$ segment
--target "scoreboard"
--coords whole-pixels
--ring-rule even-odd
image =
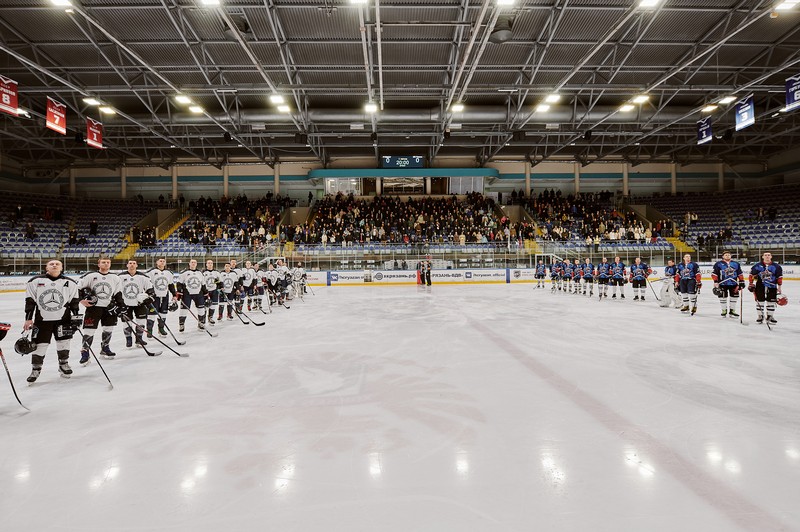
[[[424,168],[424,156],[382,156],[381,158],[382,168]]]

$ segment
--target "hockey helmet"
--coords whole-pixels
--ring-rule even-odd
[[[170,304],[168,308],[169,312],[174,312],[178,310],[178,302],[173,300]]]
[[[779,294],[776,301],[779,306],[785,306],[788,304],[789,300],[788,296],[784,294]]]
[[[8,323],[4,322],[0,322],[0,340],[1,340],[6,336],[7,332],[11,329],[11,325]]]
[[[714,287],[712,290],[712,293],[717,297],[723,297],[723,293],[722,289],[718,287]]]
[[[27,336],[22,336],[15,342],[14,347],[15,351],[21,355],[26,355],[31,353],[36,350],[36,344],[30,340]]]

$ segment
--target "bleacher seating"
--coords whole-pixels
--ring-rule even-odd
[[[730,230],[732,237],[716,243],[721,246],[734,248],[744,246],[759,247],[775,245],[788,248],[800,248],[800,185],[788,185],[786,186],[748,189],[712,194],[643,198],[639,201],[644,200],[674,220],[679,226],[684,224],[685,230],[684,238],[688,244],[697,245],[698,237],[718,233],[723,230]],[[697,221],[685,226],[687,212],[696,213]],[[776,209],[774,220],[770,218],[769,209]]]

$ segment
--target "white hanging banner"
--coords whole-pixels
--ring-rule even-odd
[[[755,119],[754,98],[752,94],[737,102],[735,107],[736,119],[736,132],[755,124]]]

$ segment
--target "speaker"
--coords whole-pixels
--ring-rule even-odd
[[[445,139],[449,139],[451,134],[449,130],[445,130],[443,134],[443,138]]]
[[[373,132],[372,134],[371,132],[371,139],[373,142],[377,141],[378,137],[377,133]]]
[[[298,133],[296,133],[294,139],[295,143],[305,145],[308,143],[308,138],[306,134]]]
[[[223,135],[223,138],[225,142],[231,142],[232,138],[232,137],[230,133],[226,131]]]
[[[726,142],[731,142],[733,139],[734,134],[733,130],[729,129],[723,133],[722,139]]]
[[[74,138],[76,143],[84,143],[85,141],[84,136],[82,132],[78,131],[76,133]]]
[[[593,134],[592,130],[588,130],[584,132],[583,138],[584,140],[589,141],[591,140]]]
[[[512,135],[512,140],[515,142],[521,142],[525,140],[525,132],[521,131],[514,131]]]

